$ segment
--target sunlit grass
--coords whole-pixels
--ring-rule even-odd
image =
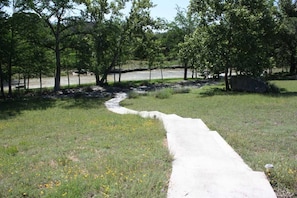
[[[0,108],[0,197],[136,197],[166,197],[168,180],[170,175],[171,159],[164,144],[165,134],[162,124],[155,120],[143,119],[136,116],[121,116],[108,112],[103,105],[103,100],[95,99],[65,99],[63,100],[33,100],[2,102]]]
[[[265,95],[242,93],[226,93],[223,89],[223,85],[215,86],[207,86],[200,89],[196,89],[187,94],[175,94],[162,100],[155,98],[153,94],[124,101],[123,105],[136,110],[157,110],[169,114],[173,113],[184,117],[201,118],[207,125],[210,129],[218,131],[235,150],[239,153],[252,169],[260,171],[265,171],[264,165],[268,163],[274,164],[273,176],[270,176],[273,187],[277,190],[289,189],[292,194],[297,193],[297,108],[297,81],[273,81],[272,83],[281,88],[281,94],[269,94]]]

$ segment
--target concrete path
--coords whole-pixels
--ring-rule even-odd
[[[154,118],[159,119],[163,122],[167,135],[169,151],[173,154],[174,158],[167,198],[180,198],[184,197],[191,198],[277,198],[264,173],[262,172],[256,172],[246,165],[242,159],[225,141],[217,132],[209,130],[207,126],[200,119],[184,118],[174,115],[168,115],[158,112],[139,112],[125,108],[118,104],[127,97],[125,93],[120,93],[114,98],[105,103],[106,107],[111,111],[120,114],[136,114],[146,118]]]

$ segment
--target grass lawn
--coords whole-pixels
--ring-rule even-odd
[[[242,156],[245,161],[252,169],[260,171],[265,171],[264,165],[270,163],[274,165],[273,173],[267,174],[272,184],[279,196],[286,195],[296,196],[297,190],[297,88],[297,81],[273,81],[272,83],[281,88],[281,93],[273,95],[250,94],[246,93],[226,93],[223,89],[223,85],[207,86],[200,89],[191,90],[191,92],[186,94],[173,94],[168,97],[168,90],[163,93],[165,99],[156,99],[156,96],[161,96],[160,91],[149,95],[130,99],[123,101],[123,105],[129,108],[137,110],[157,110],[169,114],[173,113],[184,117],[201,118],[207,125],[210,129],[218,131],[233,148]]]
[[[171,169],[171,158],[164,143],[166,135],[161,123],[155,120],[143,119],[137,116],[129,115],[123,116],[114,114],[106,110],[102,99],[69,99],[49,100],[32,99],[0,102],[0,197],[107,197],[166,197],[167,187]]]

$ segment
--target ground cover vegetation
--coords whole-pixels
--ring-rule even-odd
[[[297,182],[297,166],[296,159],[297,147],[296,140],[297,136],[296,132],[297,106],[297,90],[296,81],[270,81],[281,90],[279,94],[260,94],[225,92],[223,82],[218,85],[205,86],[200,89],[191,89],[190,93],[182,94],[174,94],[174,92],[167,89],[153,92],[144,96],[140,96],[123,101],[122,105],[135,110],[155,111],[156,110],[169,114],[173,113],[185,117],[201,118],[211,130],[217,130],[229,144],[242,156],[244,160],[253,170],[262,171],[266,171],[264,165],[270,163],[274,165],[274,170],[270,173],[266,174],[279,197],[292,197],[296,196]]]
[[[11,101],[1,102],[0,111],[0,197],[166,197],[171,167],[171,157],[168,152],[165,142],[166,135],[160,121],[143,119],[136,116],[119,116],[107,111],[103,103],[106,100],[77,98],[78,99],[34,99],[22,101]]]
[[[224,73],[226,90],[230,89],[228,75],[233,74],[260,76],[265,71],[278,67],[292,75],[296,75],[296,2],[285,0],[274,1],[268,0],[236,1],[232,0],[224,1],[210,1],[191,0],[188,9],[177,8],[177,14],[174,21],[151,17],[150,11],[154,6],[150,0],[115,0],[111,1],[101,0],[89,1],[85,0],[77,1],[71,0],[55,1],[31,0],[22,1],[2,0],[0,4],[0,20],[1,26],[0,35],[0,77],[1,97],[11,96],[15,82],[25,88],[31,77],[40,77],[40,87],[42,88],[42,76],[54,76],[55,80],[53,86],[56,92],[60,89],[60,78],[62,74],[69,75],[75,69],[78,73],[93,72],[97,85],[107,83],[107,74],[113,71],[121,71],[131,66],[131,62],[143,63],[146,69],[151,69],[177,63],[185,69],[184,79],[188,78],[186,70],[190,69],[198,73],[217,74]],[[129,4],[130,13],[123,13]],[[8,86],[8,94],[4,90],[4,86]],[[143,69],[143,64],[135,66]]]

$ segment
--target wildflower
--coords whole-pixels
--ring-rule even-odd
[[[55,184],[57,187],[61,185],[61,182],[60,181],[56,181]]]
[[[294,174],[296,172],[290,168],[289,167],[288,173],[290,174]]]

